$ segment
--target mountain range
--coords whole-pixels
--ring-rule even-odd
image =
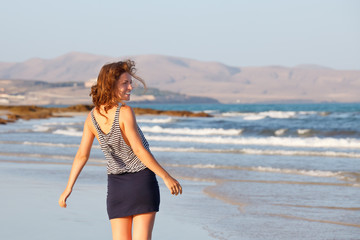
[[[292,67],[276,66],[264,66],[244,67],[230,66],[217,62],[209,62],[177,57],[157,55],[143,55],[118,58],[77,52],[73,52],[51,59],[34,58],[23,62],[12,63],[8,62],[0,62],[0,79],[7,80],[30,80],[45,81],[50,83],[73,82],[85,82],[96,78],[101,66],[109,62],[130,58],[136,62],[137,74],[144,79],[149,87],[191,96],[206,97],[214,98],[223,103],[244,103],[267,102],[285,103],[308,102],[360,102],[360,70],[338,70],[315,65],[301,65]],[[6,87],[0,86],[0,90],[6,91]]]

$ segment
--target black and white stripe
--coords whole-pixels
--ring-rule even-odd
[[[110,131],[107,135],[101,129],[95,118],[93,113],[94,109],[91,112],[92,121],[97,131],[101,148],[104,154],[107,161],[107,174],[119,174],[127,172],[137,172],[142,170],[146,168],[146,167],[141,161],[134,153],[130,146],[127,145],[123,138],[120,127],[119,122],[119,111],[121,106],[119,105],[116,111],[114,121]],[[149,145],[142,132],[138,126],[138,131],[141,137],[142,143],[146,149],[150,152]]]

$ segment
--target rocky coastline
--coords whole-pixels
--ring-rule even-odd
[[[5,124],[14,122],[20,119],[28,120],[33,119],[42,119],[54,117],[63,117],[71,115],[77,113],[85,113],[90,111],[93,107],[93,105],[81,105],[83,104],[66,107],[53,107],[29,106],[0,106],[0,124]],[[196,113],[188,111],[176,111],[168,110],[166,111],[147,108],[133,108],[136,115],[146,115],[144,114],[153,115],[164,115],[182,117],[212,117],[211,115],[203,112]]]

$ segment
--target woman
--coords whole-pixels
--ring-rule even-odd
[[[85,121],[81,143],[74,160],[66,189],[60,196],[59,205],[65,208],[67,199],[70,195],[77,178],[88,160],[94,137],[98,140],[107,160],[108,185],[107,202],[107,209],[112,228],[113,240],[146,239],[151,239],[152,231],[156,213],[159,209],[160,198],[158,185],[155,174],[162,178],[165,184],[172,194],[177,195],[182,193],[182,188],[176,179],[170,176],[155,159],[149,150],[149,146],[143,134],[137,124],[133,110],[123,102],[129,101],[132,88],[132,76],[144,84],[142,79],[136,76],[134,62],[128,61],[111,63],[103,66],[99,74],[96,85],[91,88],[91,95],[95,107],[88,115]]]

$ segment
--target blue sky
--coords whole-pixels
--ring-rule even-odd
[[[360,70],[360,1],[354,0],[251,0],[247,1],[235,0],[189,0],[175,1],[167,0],[139,1],[103,0],[99,1],[85,0],[63,0],[59,1],[39,0],[0,0],[0,27],[1,31],[0,44],[0,62],[21,62],[35,57],[52,58],[74,51],[90,53],[115,57],[148,54],[156,54],[183,57],[204,61],[216,61],[232,66],[256,66],[279,65],[292,67],[301,64],[315,64],[338,69],[349,69]]]

